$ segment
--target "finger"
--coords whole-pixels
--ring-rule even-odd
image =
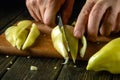
[[[46,3],[46,9],[44,15],[44,22],[45,24],[50,26],[53,27],[55,26],[56,14],[57,16],[58,10],[59,12],[61,5],[64,3],[58,4],[57,0],[51,0],[53,1],[49,0],[48,3],[47,5]],[[52,2],[49,2],[50,1]]]
[[[43,1],[41,0],[37,0],[33,1],[35,3],[31,5],[34,5],[32,6],[31,6],[36,16],[41,23],[42,21],[41,13],[39,7],[40,6],[42,6],[38,4],[40,3],[37,1]]]
[[[120,11],[117,16],[116,23],[115,31],[118,32],[120,31]]]
[[[110,9],[112,8],[108,8],[104,16],[103,15],[103,19],[101,23],[102,23],[101,27],[100,28],[100,35],[105,36],[107,36],[108,35],[111,28],[110,27],[111,23],[109,21],[108,23],[108,18],[110,15],[112,10]]]
[[[43,22],[42,17],[40,13],[40,9],[36,6],[36,8],[34,8],[34,11],[36,14],[38,21]]]
[[[43,22],[44,14],[45,10],[45,6],[46,0],[37,0],[37,6],[39,10],[38,14],[41,19],[42,24]]]
[[[86,2],[86,3],[83,7],[78,17],[74,30],[74,36],[77,38],[81,38],[83,35],[84,34],[87,23],[88,17],[91,10],[95,3],[93,2]]]
[[[95,39],[97,40],[92,40],[92,42],[108,42],[113,39],[111,39],[111,38],[103,36],[99,36]],[[91,42],[91,39],[87,38],[89,42],[89,39]]]
[[[51,9],[46,9],[44,16],[44,24],[45,24],[49,26],[54,27],[55,25],[55,18],[57,13],[53,11],[55,10]],[[54,13],[53,14],[53,12],[54,12]]]
[[[39,21],[39,20],[32,9],[30,11],[28,8],[28,10],[30,14],[35,20],[35,21]]]
[[[38,27],[39,30],[43,33],[50,34],[52,30],[52,28],[51,27],[41,23],[37,22],[35,22]]]
[[[72,13],[74,2],[74,0],[68,1],[70,0],[66,0],[62,8],[62,15],[63,23],[66,24],[67,24],[68,21]]]
[[[92,38],[91,39],[91,40],[95,39],[94,40],[97,38],[99,26],[100,24],[100,22],[104,14],[109,6],[107,4],[106,5],[104,1],[99,1],[99,3],[98,1],[92,9],[89,16],[88,25],[87,31],[88,33],[88,37]]]
[[[45,7],[41,8],[43,7],[39,7],[40,12],[41,14],[40,13],[41,19],[42,23],[44,18]]]
[[[102,26],[100,28],[100,34],[104,36],[106,36],[110,35],[110,34],[113,30],[111,29],[115,29],[116,21],[117,16],[116,15],[116,11],[115,11],[111,9],[109,9],[106,13],[106,17],[105,15],[104,20]]]
[[[34,0],[30,0],[32,1],[28,1],[27,0],[26,5],[31,16],[37,21],[39,21],[39,20],[34,12],[34,10],[32,6],[36,5],[35,4]]]

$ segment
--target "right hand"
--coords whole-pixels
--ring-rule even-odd
[[[67,24],[67,22],[69,18],[71,15],[74,2],[74,0],[69,0],[71,1],[67,0],[26,0],[26,5],[30,14],[35,20],[35,21],[43,23],[51,27],[53,27],[57,24],[55,24],[56,16],[61,7],[65,8],[63,9],[62,10],[62,17],[64,24]]]

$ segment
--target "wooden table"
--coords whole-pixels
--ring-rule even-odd
[[[36,57],[28,57],[13,55],[6,55],[0,54],[0,79],[3,80],[120,80],[120,75],[118,74],[111,74],[108,72],[104,71],[100,72],[88,71],[86,70],[87,62],[88,61],[82,61],[80,60],[76,61],[76,64],[72,64],[74,63],[70,60],[68,64],[65,65],[61,64],[65,61],[62,59],[54,58]],[[25,19],[31,19],[31,18],[25,7],[26,6],[17,6],[19,7],[14,6],[13,7],[5,8],[4,7],[0,8],[0,33],[3,33],[6,28],[13,24],[17,21]],[[37,69],[39,70],[35,71],[30,70],[31,65],[32,66],[35,66],[39,68]],[[74,17],[76,16],[74,15],[73,15]],[[80,6],[82,6],[81,4]],[[74,13],[76,13],[75,11]]]

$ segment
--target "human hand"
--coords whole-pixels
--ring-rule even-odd
[[[62,9],[62,16],[64,24],[66,24],[72,12],[72,8],[74,3],[74,0],[68,1],[70,0],[26,0],[26,5],[30,14],[37,22],[41,22],[47,25],[52,27],[56,25],[55,24],[56,16],[61,7],[64,7],[64,9]]]
[[[120,30],[120,0],[87,0],[80,13],[77,20],[74,30],[74,36],[78,38],[80,38],[86,33],[88,37],[91,41],[96,41],[100,34],[100,36],[108,36],[112,33],[115,32],[119,32]]]

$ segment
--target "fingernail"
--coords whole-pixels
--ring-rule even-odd
[[[74,36],[77,38],[81,38],[82,35],[80,31],[74,31]]]

